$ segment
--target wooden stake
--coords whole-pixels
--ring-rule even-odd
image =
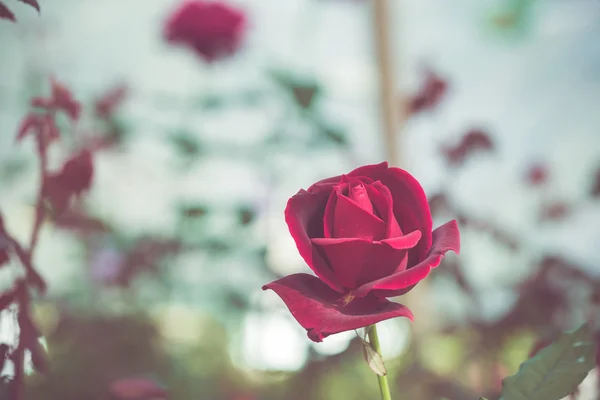
[[[398,149],[398,139],[400,127],[400,113],[401,109],[398,97],[395,76],[395,68],[394,57],[390,19],[391,14],[390,5],[390,0],[373,0],[374,16],[374,30],[376,53],[378,65],[380,102],[381,115],[382,119],[382,126],[386,159],[391,166],[399,166],[400,160]]]

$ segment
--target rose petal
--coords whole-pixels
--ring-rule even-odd
[[[310,339],[317,342],[332,334],[356,329],[389,319],[404,316],[413,319],[412,313],[406,306],[383,299],[372,296],[350,299],[346,302],[343,296],[333,290],[314,276],[306,274],[293,274],[263,286],[263,290],[270,289],[276,292],[284,302],[298,323],[305,328]]]
[[[353,295],[360,297],[365,296],[370,292],[376,295],[388,297],[404,294],[402,290],[414,285],[426,277],[429,273],[431,269],[439,265],[443,257],[447,251],[453,251],[458,254],[460,251],[460,236],[457,222],[453,220],[437,228],[433,233],[433,244],[429,253],[425,260],[415,266],[408,269],[368,283],[353,291]]]
[[[334,210],[333,233],[333,237],[338,238],[361,238],[371,240],[380,240],[385,238],[386,224],[378,217],[363,208],[351,199],[343,195],[337,194],[338,198]]]
[[[307,264],[319,278],[333,289],[343,293],[343,288],[335,277],[331,269],[320,253],[311,242],[310,237],[323,237],[323,211],[329,195],[333,189],[333,183],[326,182],[322,184],[318,183],[310,187],[308,191],[301,190],[296,195],[289,199],[285,212],[285,219],[289,229],[290,233],[294,240],[300,254]]]
[[[423,260],[428,253],[432,240],[431,235],[433,224],[428,202],[423,189],[417,180],[406,171],[395,167],[388,168],[387,161],[379,164],[364,166],[356,169],[347,175],[352,177],[359,176],[366,176],[379,181],[390,190],[394,203],[394,214],[401,229],[405,232],[411,232],[417,230],[421,231],[423,235],[415,250],[409,253],[408,265],[414,265]]]
[[[312,239],[312,243],[321,249],[339,282],[347,289],[354,289],[364,284],[384,277],[406,268],[407,254],[406,250],[416,244],[421,235],[418,230],[402,237],[376,242],[359,238],[352,238],[348,239],[342,238],[336,239],[318,238]]]
[[[334,190],[329,197],[325,210],[323,220],[324,237],[329,238],[333,237],[333,231],[335,211],[335,207],[337,203],[338,196],[334,187]]]
[[[384,243],[395,249],[400,250],[411,249],[417,245],[423,234],[419,231],[414,231],[408,234],[398,237],[383,240],[382,243]]]
[[[356,203],[360,207],[366,211],[370,214],[374,214],[373,205],[370,199],[366,187],[361,183],[357,183],[359,184],[349,186],[349,190],[348,197]]]
[[[390,191],[381,182],[377,181],[367,187],[371,201],[372,201],[381,219],[387,223],[386,238],[390,238],[402,236],[402,231],[398,224],[393,212],[393,200]]]

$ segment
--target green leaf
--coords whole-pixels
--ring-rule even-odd
[[[296,76],[286,72],[274,70],[270,72],[271,78],[279,85],[286,90],[290,92],[297,105],[306,110],[307,109],[311,108],[315,100],[321,93],[321,85],[312,77],[308,77]]]
[[[503,389],[499,400],[558,400],[573,392],[595,366],[595,355],[594,343],[589,325],[584,323],[578,330],[561,335],[557,341],[542,350],[532,358],[523,363],[516,374],[507,378],[503,382]]]
[[[303,108],[306,109],[310,108],[320,91],[320,87],[316,83],[312,82],[306,83],[297,83],[292,86],[292,92],[297,103],[299,105]]]

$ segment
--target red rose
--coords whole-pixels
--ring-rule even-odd
[[[429,274],[430,270],[438,265],[447,251],[459,252],[460,242],[457,221],[448,222],[432,232],[432,219],[426,196],[420,184],[407,172],[398,168],[389,168],[385,163],[360,167],[346,175],[333,177],[316,183],[307,190],[301,190],[289,200],[285,212],[286,223],[302,257],[317,276],[306,274],[294,274],[265,285],[263,289],[272,289],[280,296],[298,322],[306,329],[311,340],[318,342],[329,335],[362,327],[399,316],[413,317],[407,306],[389,301],[385,298],[405,294]]]
[[[190,47],[203,59],[210,62],[231,54],[238,48],[244,28],[245,18],[244,14],[221,3],[209,2],[199,0],[186,2],[176,11],[171,15],[166,24],[164,35],[167,41],[177,44],[181,44]]]

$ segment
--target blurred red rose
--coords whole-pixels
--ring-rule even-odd
[[[301,256],[317,276],[306,274],[294,274],[265,285],[263,289],[272,289],[280,296],[298,322],[306,329],[311,340],[318,342],[329,335],[362,327],[399,316],[413,317],[411,311],[405,306],[385,299],[406,293],[429,274],[430,270],[438,265],[447,251],[459,252],[460,242],[457,221],[448,222],[432,232],[432,218],[425,194],[420,184],[407,172],[398,168],[391,168],[385,163],[360,167],[346,175],[333,177],[317,182],[306,191],[301,190],[289,200],[285,212],[286,221]]]
[[[239,46],[245,26],[245,15],[240,11],[221,3],[200,0],[184,2],[168,19],[165,27],[164,36],[168,42],[189,47],[208,63],[232,54],[236,51]]]

